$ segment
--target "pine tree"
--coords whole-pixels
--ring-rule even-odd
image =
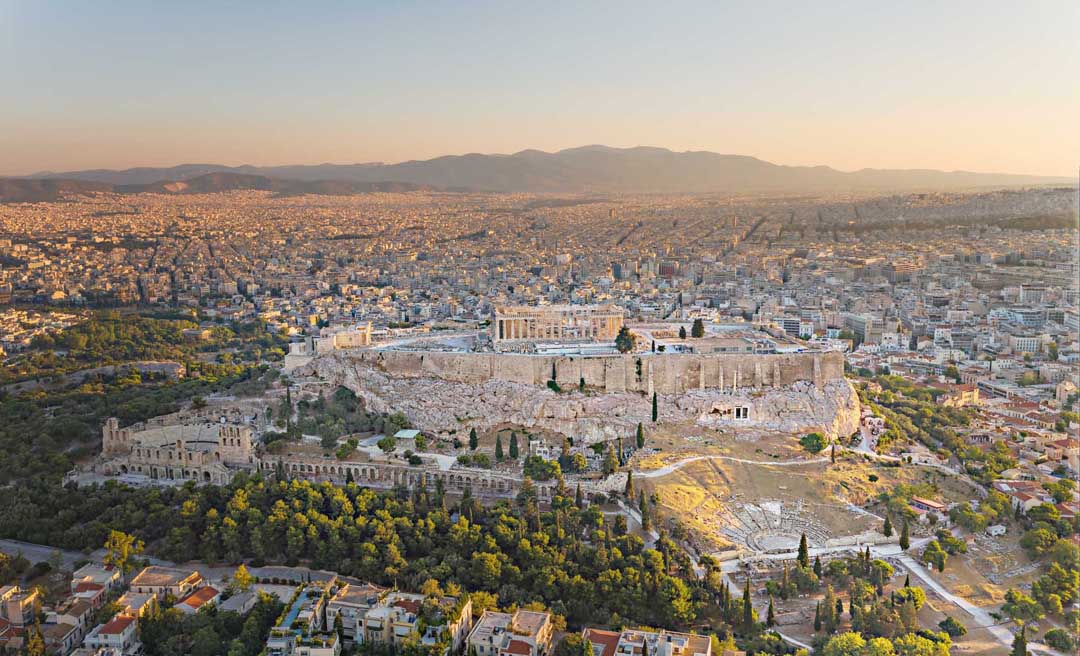
[[[634,498],[633,471],[627,471],[627,477],[624,489],[624,495],[627,499],[631,500],[635,499]]]
[[[470,429],[469,442],[469,446],[470,450],[476,450],[478,447],[478,436],[475,427]]]
[[[886,516],[883,527],[883,535],[886,537],[891,537],[892,533],[893,533],[892,526],[889,516]]]
[[[798,551],[797,561],[800,567],[805,568],[809,567],[810,565],[808,550],[807,538],[805,532],[801,536]]]
[[[652,420],[655,424],[658,418],[658,404],[657,393],[654,391],[652,398],[652,410],[651,414],[652,416]]]
[[[636,434],[636,449],[642,449],[645,443],[644,436],[643,427],[640,421],[637,425]]]
[[[815,632],[820,632],[822,628],[821,612],[820,603],[819,601],[815,607],[814,628]]]
[[[775,617],[774,602],[773,598],[770,594],[766,622],[766,626],[772,628],[776,623]]]
[[[497,461],[502,461],[504,458],[504,454],[502,442],[500,434],[497,437],[495,448],[495,456]]]
[[[1012,645],[1011,656],[1028,656],[1026,637],[1026,626],[1021,625],[1021,632],[1015,635]]]
[[[902,526],[901,533],[899,540],[899,545],[901,549],[906,551],[910,546],[910,542],[909,527],[906,519]]]
[[[822,575],[822,567],[819,556],[815,556],[813,566],[813,570],[816,576],[821,577]]]
[[[509,453],[509,457],[513,460],[517,460],[519,457],[519,450],[516,432],[511,432],[509,447],[508,451]]]

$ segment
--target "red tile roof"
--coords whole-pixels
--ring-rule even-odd
[[[601,649],[599,656],[614,656],[621,635],[617,632],[588,628],[585,633],[584,639],[593,644],[595,653],[595,647],[599,646]]]
[[[505,653],[514,654],[521,656],[527,656],[531,653],[532,649],[530,644],[520,640],[511,640],[504,650]]]
[[[178,603],[191,607],[197,610],[215,598],[220,594],[218,590],[210,586],[206,586],[192,593]]]
[[[111,635],[117,635],[123,633],[136,619],[126,615],[118,615],[101,627],[98,634]]]

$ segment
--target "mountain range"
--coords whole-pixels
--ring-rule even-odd
[[[86,191],[110,189],[123,193],[203,193],[233,189],[266,189],[283,194],[312,193],[339,194],[430,189],[506,192],[730,192],[801,193],[926,191],[1073,183],[1070,178],[920,169],[864,169],[845,173],[825,166],[782,166],[747,156],[698,151],[677,152],[656,147],[614,148],[603,146],[587,146],[550,153],[531,149],[509,155],[491,154],[470,154],[396,163],[328,164],[260,167],[189,164],[166,168],[101,169],[58,173],[44,172],[21,178],[0,181],[0,197],[5,197],[4,188],[21,179],[29,194],[46,195],[80,187],[74,183],[92,184]]]

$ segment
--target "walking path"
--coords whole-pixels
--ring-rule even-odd
[[[796,459],[783,461],[771,460],[755,460],[718,455],[702,455],[684,459],[657,469],[646,471],[634,471],[635,476],[647,478],[661,477],[672,473],[691,463],[703,460],[721,460],[756,465],[792,466],[816,464],[830,461],[830,457],[823,457],[812,459]]]

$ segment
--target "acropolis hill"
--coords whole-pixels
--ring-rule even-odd
[[[731,429],[748,436],[762,432],[802,432],[816,429],[831,435],[849,435],[858,428],[859,401],[844,376],[842,353],[813,350],[804,344],[744,327],[725,331],[711,326],[709,334],[697,339],[673,338],[678,327],[652,325],[629,327],[637,339],[637,349],[620,354],[611,344],[589,339],[549,342],[529,339],[518,352],[497,352],[506,345],[486,333],[421,338],[367,348],[336,349],[314,357],[301,371],[351,388],[373,411],[402,411],[417,428],[442,435],[512,426],[551,431],[590,442],[632,436],[638,423],[652,423],[652,398],[657,395],[657,422]]]

